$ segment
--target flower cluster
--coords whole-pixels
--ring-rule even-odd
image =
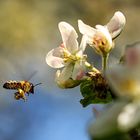
[[[120,12],[119,11],[114,14],[114,15],[109,22],[105,25],[104,26],[100,25],[96,25],[95,28],[91,27],[80,20],[78,20],[78,25],[80,33],[83,35],[82,38],[80,45],[77,40],[78,36],[78,35],[74,28],[69,24],[65,22],[60,22],[58,26],[62,37],[62,43],[57,48],[53,49],[47,54],[46,59],[47,64],[53,68],[59,68],[57,69],[64,68],[61,70],[57,70],[56,75],[56,81],[59,87],[64,88],[69,88],[74,87],[78,85],[88,76],[86,74],[90,68],[94,73],[98,73],[101,71],[99,70],[98,70],[89,63],[87,61],[87,55],[84,54],[87,44],[94,48],[96,52],[102,56],[103,60],[103,70],[107,69],[106,68],[106,65],[107,57],[110,51],[113,49],[114,45],[114,40],[121,32],[125,24],[125,19],[124,15]]]
[[[54,68],[58,68],[56,75],[56,81],[59,87],[64,88],[72,88],[76,86],[80,85],[80,90],[83,97],[79,102],[85,107],[90,104],[103,103],[108,103],[113,100],[114,101],[111,107],[105,112],[101,115],[99,114],[97,119],[91,126],[89,130],[92,137],[97,140],[114,140],[119,139],[128,140],[133,137],[133,133],[137,134],[138,139],[140,139],[139,133],[140,129],[139,125],[140,123],[140,68],[140,41],[133,44],[126,46],[124,53],[120,60],[118,64],[107,67],[108,56],[115,45],[114,41],[116,37],[118,37],[122,31],[125,25],[126,21],[125,16],[120,12],[118,10],[106,25],[96,25],[94,28],[86,24],[81,20],[78,20],[78,24],[79,30],[82,35],[82,39],[80,45],[77,40],[78,36],[75,30],[72,26],[65,22],[59,22],[59,28],[62,38],[62,43],[59,47],[52,50],[48,53],[46,57],[46,61],[48,65]],[[102,58],[102,70],[97,69],[97,68],[87,61],[88,56],[84,52],[87,45],[92,47],[98,55],[99,54]],[[64,68],[61,71],[60,68]]]

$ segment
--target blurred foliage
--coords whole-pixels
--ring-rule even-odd
[[[1,57],[6,55],[17,58],[21,55],[26,56],[30,54],[40,55],[44,56],[47,51],[54,46],[58,47],[57,46],[60,42],[60,36],[57,25],[61,20],[66,21],[73,25],[78,31],[77,22],[78,19],[82,19],[85,23],[90,25],[94,27],[97,24],[106,24],[111,17],[112,17],[114,12],[118,10],[122,11],[126,15],[127,19],[127,24],[124,31],[121,36],[117,41],[116,45],[118,46],[115,51],[119,48],[123,49],[124,44],[127,44],[134,41],[138,40],[140,31],[135,32],[134,28],[139,30],[139,17],[138,13],[140,12],[139,6],[140,2],[139,0],[123,0],[125,1],[117,0],[84,0],[77,1],[73,0],[39,0],[41,1],[35,0],[0,0],[0,7],[1,10],[0,15],[0,51]],[[120,53],[120,51],[117,52]]]
[[[41,1],[33,0],[4,0],[0,1],[0,7],[1,11],[0,16],[0,42],[1,46],[5,45],[6,46],[14,46],[19,47],[25,45],[29,42],[31,42],[39,40],[43,37],[45,40],[46,35],[50,34],[50,32],[53,36],[56,35],[52,31],[56,30],[58,22],[62,20],[66,20],[70,22],[74,22],[75,26],[77,24],[76,22],[79,18],[84,20],[87,24],[92,24],[93,26],[99,23],[104,24],[105,24],[111,15],[117,10],[121,10],[126,14],[130,13],[129,14],[130,17],[132,13],[133,15],[132,19],[139,16],[135,13],[138,13],[139,8],[138,7],[140,4],[139,0],[123,0],[125,1],[117,0],[109,0],[105,1],[101,0],[86,0],[88,1],[82,0],[78,1],[72,0],[52,0],[54,1],[48,0],[39,0]],[[128,18],[128,19],[128,21],[132,20]],[[127,23],[130,27],[129,23],[130,22]],[[126,31],[128,30],[127,28]],[[47,38],[49,37],[48,35]]]
[[[112,136],[100,138],[93,138],[93,140],[131,140],[129,136],[124,134],[117,134]]]
[[[81,99],[80,102],[83,106],[84,107],[85,107],[91,104],[99,104],[108,103],[112,101],[113,99],[113,95],[112,97],[111,92],[108,85],[107,84],[105,80],[102,76],[101,74],[96,74],[91,72],[88,74],[90,77],[90,78],[86,80],[80,85],[80,89],[81,93],[84,98],[85,99]]]

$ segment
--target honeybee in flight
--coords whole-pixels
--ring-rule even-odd
[[[34,94],[34,87],[41,84],[42,83],[39,83],[35,85],[34,85],[31,83],[27,81],[6,81],[8,82],[4,83],[3,88],[8,89],[17,90],[16,94],[15,92],[14,95],[14,96],[16,100],[23,99],[24,101],[28,100],[26,98],[26,96],[25,94],[29,95],[30,93]]]

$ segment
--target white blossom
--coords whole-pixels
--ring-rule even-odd
[[[112,90],[114,90],[117,95],[122,96],[126,98],[129,98],[135,100],[140,100],[140,65],[140,43],[137,43],[127,46],[124,56],[124,63],[123,65],[119,65],[121,64],[111,66],[107,72],[106,73],[106,77],[108,81],[110,86],[111,86]]]
[[[95,28],[92,27],[84,23],[83,21],[79,20],[78,19],[78,23],[79,29],[82,34],[87,36],[87,43],[94,48],[95,48],[96,52],[100,54],[101,55],[105,55],[110,52],[114,45],[113,39],[115,39],[121,32],[124,26],[126,21],[125,17],[122,13],[118,11],[119,12],[115,12],[114,16],[111,19],[107,24],[103,26],[104,25],[96,25]]]
[[[86,57],[83,53],[85,49],[86,45],[86,36],[83,36],[82,40],[80,45],[79,45],[77,40],[78,36],[74,28],[69,24],[65,22],[60,22],[58,26],[61,34],[63,43],[58,47],[54,49],[53,49],[47,54],[46,59],[47,64],[53,68],[60,68],[64,67],[61,72],[60,70],[58,75],[57,73],[56,80],[57,81],[59,81],[59,83],[63,83],[69,79],[70,78],[72,78],[74,80],[80,80],[84,74],[85,68],[84,64]]]

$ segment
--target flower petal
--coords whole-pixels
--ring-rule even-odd
[[[86,35],[89,37],[93,37],[95,35],[96,31],[96,29],[95,29],[90,26],[86,24],[81,20],[78,20],[78,24],[79,30],[81,34]]]
[[[77,80],[81,80],[85,74],[85,69],[84,65],[80,64],[80,62],[76,62],[74,66],[73,72],[72,75],[72,79]],[[82,62],[81,61],[81,63],[82,63]]]
[[[71,32],[66,42],[66,47],[71,54],[75,54],[78,50],[78,42],[76,37],[75,39],[75,37],[74,33],[75,35],[74,31],[71,31]]]
[[[77,40],[78,36],[74,28],[69,24],[65,22],[60,22],[58,26],[59,26],[59,28],[62,38],[64,45],[68,50],[68,51],[72,53],[78,50],[78,44]]]
[[[64,82],[70,78],[72,74],[73,68],[73,64],[68,64],[68,65],[64,67],[62,71],[60,73],[58,77],[56,77],[56,81],[57,80],[63,83]]]
[[[104,137],[111,135],[109,134],[114,134],[114,131],[115,133],[118,129],[117,118],[123,108],[127,103],[128,102],[122,101],[117,101],[119,102],[114,102],[114,103],[108,110],[103,112],[102,115],[99,116],[96,120],[96,122],[94,119],[94,121],[91,125],[89,129],[89,132],[90,134],[93,138],[104,139]]]
[[[55,80],[57,84],[60,88],[66,89],[69,88],[73,88],[79,85],[81,81],[77,80],[73,80],[72,78],[67,79],[66,81],[61,81],[63,80],[60,81],[59,77],[61,73],[60,70],[57,70],[56,75],[56,79]]]
[[[87,35],[83,35],[79,49],[80,51],[81,49],[82,54],[81,52],[81,56],[85,50],[87,43],[87,38],[88,40]]]
[[[140,67],[140,42],[136,42],[136,43],[129,45],[126,46],[126,50],[124,56],[125,61],[126,65],[127,65],[131,67]]]
[[[126,131],[128,131],[132,129],[137,126],[140,122],[140,103],[138,102],[132,102],[134,103],[130,103],[126,105],[123,109],[123,111],[119,114],[118,119],[118,126],[119,126],[121,130]]]
[[[122,12],[118,11],[117,11],[106,26],[107,26],[107,28],[111,34],[112,35],[112,39],[115,39],[121,32],[126,22],[125,16],[124,16]]]
[[[111,87],[116,93],[118,95],[122,97],[124,97],[130,99],[140,99],[140,77],[139,70],[136,70],[136,69],[125,66],[115,65],[117,66],[113,66],[107,71],[106,72],[106,76],[110,86],[111,86]]]
[[[52,54],[53,52],[53,56],[63,58],[64,54],[64,49],[66,48],[63,48],[63,44],[60,45],[60,46],[54,49],[53,48]]]
[[[63,58],[60,57],[60,53],[58,52],[61,52],[61,48],[59,47],[60,48],[52,49],[46,56],[46,63],[50,66],[54,68],[61,68],[65,65],[64,64]]]

